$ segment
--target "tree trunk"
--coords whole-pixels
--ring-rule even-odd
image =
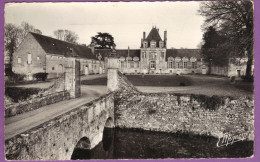
[[[250,46],[249,44],[248,51],[248,58],[246,70],[246,75],[245,76],[246,78],[250,78],[252,75],[252,71],[253,57],[254,57],[253,52],[253,44],[252,42]]]

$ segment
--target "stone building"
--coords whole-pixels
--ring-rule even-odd
[[[245,76],[246,72],[247,64],[248,59],[245,57],[241,58],[232,58],[228,60],[228,65],[224,66],[214,66],[214,64],[211,68],[211,74],[225,76],[231,77],[233,76],[242,77],[240,76]],[[254,65],[252,65],[252,73],[254,70]]]
[[[118,62],[120,71],[124,73],[134,73],[157,74],[187,74],[194,73],[207,74],[207,66],[202,62],[202,58],[200,56],[200,49],[167,49],[167,31],[164,31],[164,38],[163,41],[159,33],[159,29],[154,27],[153,27],[147,37],[145,32],[143,32],[143,37],[141,40],[141,44],[140,49],[123,49],[116,50],[118,58]],[[111,50],[104,49],[100,50],[95,50],[95,54],[100,55],[105,59],[105,64],[107,63],[106,59],[109,55],[110,51]]]
[[[64,68],[70,66],[70,62],[68,58],[72,57],[76,57],[80,62],[80,71],[82,75],[94,74],[103,73],[104,71],[104,61],[102,61],[101,55],[96,55],[92,53],[91,49],[83,45],[79,45],[63,41],[35,33],[29,33],[22,42],[14,53],[13,58],[12,69],[14,73],[22,74],[26,75],[28,80],[32,79],[33,74],[38,73],[48,73],[48,77],[50,78],[58,76],[60,73],[64,73]]]

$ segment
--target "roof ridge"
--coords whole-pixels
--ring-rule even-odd
[[[89,48],[89,47],[83,45],[70,42],[69,42],[55,38],[54,38],[50,36],[48,36],[41,34],[33,32],[29,32],[29,33],[37,35],[48,38],[53,39],[57,41],[64,42],[69,44],[81,46]]]

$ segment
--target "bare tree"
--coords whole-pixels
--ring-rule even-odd
[[[6,24],[5,25],[4,40],[5,54],[5,56],[6,54],[8,58],[9,56],[10,64],[12,64],[13,56],[14,51],[15,51],[19,44],[19,37],[21,36],[22,30],[20,27],[10,23]]]
[[[204,25],[202,26],[206,29],[210,26],[214,26],[224,39],[222,45],[225,49],[229,51],[231,57],[240,57],[245,56],[246,52],[248,59],[246,73],[246,77],[251,77],[251,68],[253,61],[253,5],[251,1],[210,1],[212,2],[206,1],[208,2],[201,2],[200,8],[198,13],[206,18]]]
[[[20,38],[19,37],[20,41],[19,39],[20,43],[26,36],[29,32],[34,32],[35,33],[42,34],[42,32],[38,29],[37,29],[33,26],[31,25],[27,22],[22,22],[21,25],[22,32]]]
[[[65,30],[59,29],[57,30],[56,30],[53,32],[55,37],[60,40],[61,40],[73,43],[77,43],[78,37],[78,35],[74,32],[69,30]]]
[[[6,57],[9,57],[10,63],[11,64],[12,64],[13,56],[13,54],[16,49],[23,40],[25,37],[29,32],[33,32],[41,34],[42,33],[39,29],[35,29],[34,26],[33,26],[26,22],[21,22],[23,23],[19,26],[13,25],[15,24],[9,23],[5,24],[4,42],[5,52]]]

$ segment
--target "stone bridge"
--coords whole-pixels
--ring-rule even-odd
[[[91,149],[95,147],[98,143],[102,141],[104,128],[107,127],[111,128],[114,127],[114,93],[112,92],[84,105],[53,119],[34,128],[5,141],[5,149],[6,159],[11,160],[68,160],[72,158],[73,153],[74,149],[80,148],[87,149]]]
[[[114,84],[108,87],[108,94],[104,95],[97,99],[70,111],[55,118],[38,126],[9,139],[5,140],[5,151],[6,159],[11,160],[64,160],[77,159],[77,155],[75,154],[74,150],[80,149],[89,150],[93,148],[101,142],[105,137],[106,145],[109,143],[104,135],[104,128],[111,128],[115,127],[114,110],[114,99],[115,91],[118,85],[117,78],[117,69],[110,68],[108,71],[108,81]],[[70,92],[75,97],[75,88],[76,84],[68,84],[72,86]],[[77,80],[73,78],[74,74],[69,73],[71,77],[70,82]]]

